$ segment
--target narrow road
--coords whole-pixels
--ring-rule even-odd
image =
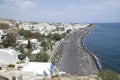
[[[79,76],[85,76],[96,73],[98,71],[95,63],[93,58],[91,56],[83,47],[81,43],[81,40],[84,35],[89,31],[87,30],[88,31],[84,30],[79,30],[81,31],[77,31],[69,35],[71,36],[69,38],[65,40],[64,44],[64,48],[62,52],[62,57],[60,62],[59,60],[59,67],[58,67],[60,71],[64,71],[69,74]]]

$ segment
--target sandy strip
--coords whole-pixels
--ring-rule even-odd
[[[87,76],[92,74],[96,74],[99,70],[98,64],[96,59],[85,47],[82,41],[87,34],[88,34],[91,29],[92,28],[86,28],[88,29],[84,29],[76,31],[72,33],[71,33],[69,38],[65,40],[64,45],[63,53],[60,54],[61,56],[58,62],[58,67],[60,71],[63,71],[69,74],[77,76]]]

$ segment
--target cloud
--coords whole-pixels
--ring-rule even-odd
[[[115,21],[113,20],[117,21],[120,20],[120,19],[117,18],[120,17],[120,15],[117,14],[120,14],[120,7],[119,3],[120,5],[120,0],[95,0],[97,1],[93,0],[79,0],[78,2],[70,4],[64,8],[64,11],[67,16],[75,16],[73,17],[77,19],[75,20],[90,21]]]
[[[25,10],[33,6],[34,5],[32,1],[28,0],[15,0],[16,2],[15,1],[16,6],[23,10]]]
[[[0,16],[13,18],[15,19],[34,20],[54,21],[63,21],[70,22],[68,21],[79,22],[79,21],[86,22],[93,22],[98,21],[96,22],[107,21],[120,21],[120,5],[120,0],[57,0],[59,1],[55,0],[0,0]],[[13,14],[10,14],[11,13]]]
[[[11,9],[17,9],[24,10],[29,9],[29,8],[34,6],[34,3],[30,0],[2,0],[0,6],[2,9],[8,9],[6,8]]]

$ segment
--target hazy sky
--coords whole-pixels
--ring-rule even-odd
[[[0,17],[13,19],[20,20],[35,21],[52,22],[82,22],[86,23],[91,22],[120,22],[120,0],[0,0]]]

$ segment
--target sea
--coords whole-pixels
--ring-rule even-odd
[[[116,72],[119,73],[120,73],[120,23],[100,23],[98,24],[94,24],[95,27],[90,31],[88,35],[87,34],[85,38],[84,36],[83,42],[85,47],[94,55],[95,55],[98,61],[97,61],[101,68],[104,69],[111,69]]]

